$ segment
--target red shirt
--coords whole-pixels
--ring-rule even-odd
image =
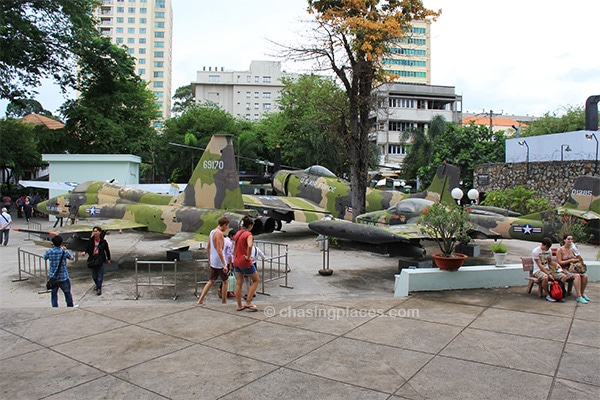
[[[252,234],[248,231],[238,231],[234,237],[235,246],[234,249],[234,266],[241,268],[251,268],[252,264],[252,259],[245,259],[248,254],[248,242],[247,238]]]

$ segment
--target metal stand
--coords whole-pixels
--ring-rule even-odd
[[[321,242],[321,250],[323,254],[323,259],[322,263],[324,267],[317,272],[323,276],[329,276],[333,274],[333,270],[329,269],[329,255],[330,251],[329,246],[329,240],[328,236],[319,235],[316,241]]]

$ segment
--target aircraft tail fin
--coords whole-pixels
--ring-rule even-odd
[[[234,152],[231,135],[213,135],[197,165],[185,189],[179,196],[183,205],[204,208],[227,209],[243,209],[244,207],[235,160]]]
[[[443,163],[438,168],[430,186],[425,192],[425,198],[435,202],[451,203],[455,202],[451,195],[451,190],[454,188],[459,186],[460,174],[460,169],[454,165]]]
[[[577,178],[571,191],[563,207],[569,209],[574,209],[582,211],[592,211],[600,214],[600,177],[587,176],[581,176]]]

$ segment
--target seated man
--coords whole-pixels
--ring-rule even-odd
[[[552,254],[550,248],[552,245],[552,239],[545,237],[541,240],[541,244],[532,251],[532,257],[534,262],[533,275],[540,280],[543,290],[547,293],[546,300],[552,302],[557,301],[551,297],[547,281],[560,280],[565,283],[570,280],[574,280],[576,291],[580,284],[578,277],[571,273],[564,271],[556,261],[552,259]]]

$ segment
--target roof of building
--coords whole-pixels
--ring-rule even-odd
[[[39,114],[31,113],[20,119],[22,122],[31,124],[36,125],[42,125],[47,127],[47,128],[52,130],[61,129],[64,127],[64,124],[59,121],[55,120]]]
[[[511,127],[515,125],[519,127],[527,125],[514,119],[506,117],[492,117],[492,126],[500,126]],[[462,118],[462,123],[465,124],[485,125],[489,125],[490,121],[489,116],[480,115],[482,116],[466,116]]]

